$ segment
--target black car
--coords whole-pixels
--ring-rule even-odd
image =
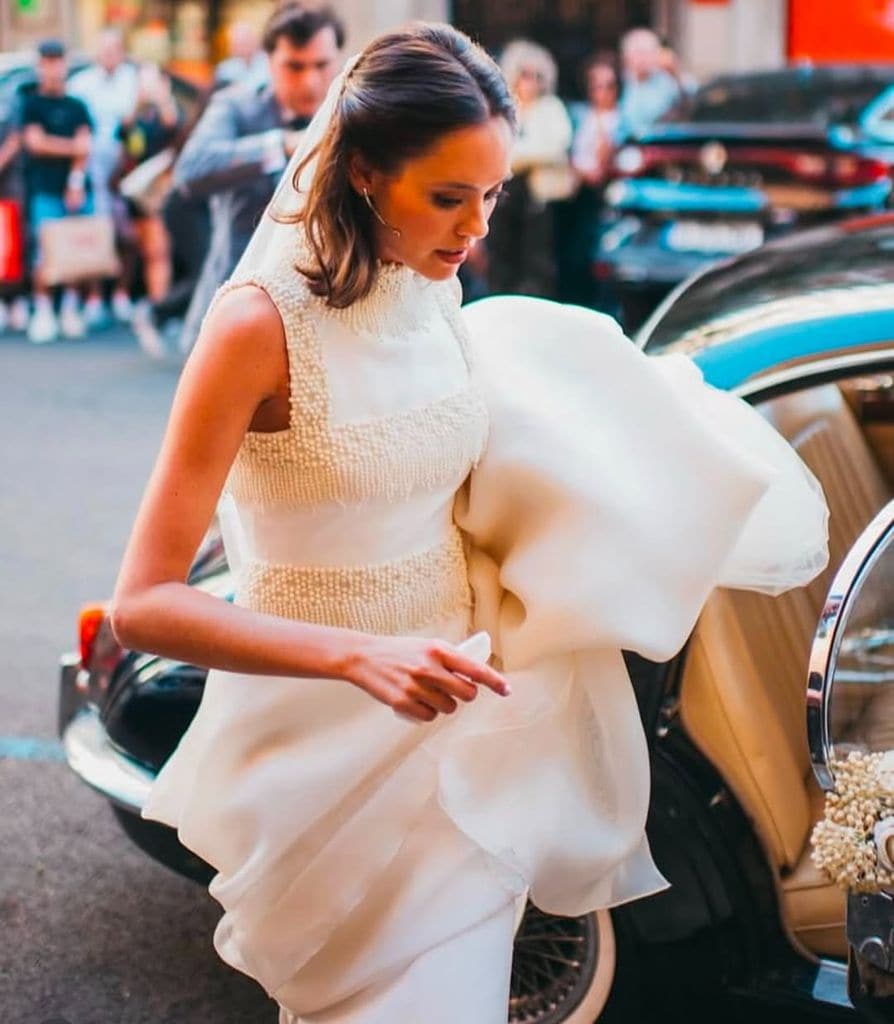
[[[824,488],[830,511],[830,566],[811,585],[777,597],[720,589],[711,596],[683,653],[663,665],[628,656],[628,665],[650,748],[652,793],[647,832],[656,863],[672,884],[668,891],[612,910],[573,919],[553,917],[529,907],[516,938],[509,1020],[515,1024],[591,1024],[595,1019],[626,1024],[709,1019],[739,1008],[750,1019],[775,1007],[779,1020],[890,1018],[894,979],[894,899],[859,871],[834,884],[813,862],[810,835],[824,815],[824,789],[833,794],[826,805],[834,814],[842,757],[894,752],[894,258],[894,215],[887,214],[797,234],[705,272],[663,305],[636,341],[649,353],[686,352],[698,362],[708,380],[752,402],[798,452]],[[153,856],[183,873],[206,881],[211,870],[182,848],[171,830],[138,817],[153,779],[178,742],[201,700],[204,670],[117,646],[101,604],[81,615],[79,652],[62,659],[59,729],[72,770],[107,798],[130,836]],[[212,533],[194,565],[193,584],[225,598],[231,586],[219,540]],[[872,860],[873,821],[863,821],[852,837]],[[674,510],[655,508],[656,521]]]
[[[707,83],[645,135],[622,146],[615,157],[615,177],[605,192],[607,206],[595,274],[612,282],[619,295],[627,328],[633,330],[671,287],[716,258],[743,253],[791,230],[885,207],[891,192],[891,167],[894,162],[894,65],[890,66],[795,67],[771,72],[722,76]]]

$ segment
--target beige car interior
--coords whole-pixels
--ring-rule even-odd
[[[821,482],[830,508],[830,564],[823,574],[807,587],[774,598],[738,591],[717,591],[708,602],[691,641],[682,683],[680,713],[691,739],[719,771],[755,826],[778,878],[782,915],[790,934],[801,947],[814,954],[846,957],[845,894],[826,881],[811,863],[809,835],[823,808],[823,795],[815,781],[809,759],[805,725],[805,696],[809,650],[833,575],[868,521],[894,495],[893,474],[882,465],[894,452],[894,391],[863,382],[860,386],[829,384],[766,402],[760,410],[790,442]],[[885,390],[891,413],[887,431],[877,426],[865,434],[858,419],[863,387],[877,403]]]

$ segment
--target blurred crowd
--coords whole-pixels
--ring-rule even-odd
[[[593,53],[580,68],[585,102],[564,103],[556,94],[557,67],[552,55],[536,42],[521,39],[508,43],[501,56],[501,67],[514,94],[519,112],[519,130],[513,153],[513,178],[492,219],[490,233],[472,265],[464,272],[466,297],[498,292],[523,293],[577,303],[615,313],[615,299],[593,273],[600,246],[600,217],[606,185],[614,172],[614,155],[626,139],[638,136],[694,90],[694,80],[681,73],[675,54],[648,28],[634,28],[621,39],[618,53],[608,51]]]
[[[93,62],[72,74],[63,42],[48,38],[37,46],[37,83],[20,91],[0,121],[0,265],[0,329],[24,330],[34,344],[75,336],[115,322],[130,323],[144,350],[154,356],[190,350],[213,292],[232,271],[289,158],[341,64],[345,29],[335,9],[287,0],[274,11],[261,37],[244,22],[230,27],[230,56],[216,67],[214,85],[188,118],[168,74],[156,65],[129,60],[121,33],[111,28],[100,35]],[[585,101],[566,103],[556,95],[557,62],[538,42],[518,38],[505,46],[499,60],[519,106],[519,131],[513,150],[513,177],[493,215],[490,233],[461,271],[466,300],[499,291],[552,297],[614,312],[613,299],[591,272],[598,255],[603,195],[619,145],[643,131],[690,92],[694,85],[679,69],[674,54],[648,28],[636,28],[620,39],[618,52],[595,52],[580,70]]]

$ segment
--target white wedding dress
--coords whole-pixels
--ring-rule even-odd
[[[418,634],[459,642],[486,628],[514,692],[503,699],[482,688],[476,701],[427,725],[408,722],[346,682],[210,672],[198,714],[156,782],[143,815],[177,827],[182,842],[218,870],[209,890],[225,909],[214,942],[223,960],[256,979],[281,1006],[281,1021],[314,1024],[504,1024],[514,928],[526,895],[549,913],[578,914],[646,895],[667,885],[652,862],[644,832],[649,790],[648,752],[620,648],[668,658],[684,642],[706,596],[717,583],[779,589],[809,580],[824,564],[825,509],[818,490],[786,444],[739,401],[706,389],[690,365],[644,359],[604,316],[535,300],[485,300],[461,314],[455,282],[431,283],[403,267],[382,265],[371,295],[345,310],[332,310],[310,293],[294,266],[298,253],[272,252],[227,287],[251,283],[267,291],[284,321],[291,379],[291,423],[280,433],[247,435],[230,475],[219,513],[239,603],[263,613],[387,634]]]
[[[219,869],[210,891],[226,909],[214,939],[222,959],[259,980],[275,999],[307,1022],[504,1021],[516,899],[524,890],[500,877],[491,857],[459,830],[437,802],[438,745],[454,723],[444,717],[433,730],[408,722],[348,683],[330,680],[269,678],[211,671],[197,718],[155,784],[144,815],[177,826],[183,842]],[[262,612],[381,633],[415,633],[461,642],[471,629],[471,599],[462,539],[452,519],[454,497],[486,443],[487,417],[481,396],[471,381],[454,282],[436,285],[399,266],[382,266],[373,294],[345,311],[329,310],[309,293],[285,259],[278,272],[254,277],[279,307],[286,331],[291,377],[292,423],[286,432],[248,435],[231,474],[220,514],[228,555],[237,583],[236,602]],[[498,697],[485,692],[461,714]]]

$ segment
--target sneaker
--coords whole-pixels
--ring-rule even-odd
[[[36,307],[28,325],[27,333],[29,341],[35,344],[42,344],[55,341],[58,335],[58,325],[56,317],[50,304],[41,303]]]
[[[75,305],[64,305],[60,311],[59,321],[62,334],[67,338],[73,339],[82,338],[85,334],[85,326],[83,317]]]
[[[14,331],[21,332],[26,331],[28,327],[30,314],[30,309],[28,301],[24,296],[19,296],[12,301],[9,310],[9,328]]]
[[[115,319],[120,323],[130,323],[133,313],[133,306],[129,297],[126,292],[120,291],[116,291],[112,297],[112,312]]]
[[[154,323],[151,305],[147,300],[143,300],[134,305],[131,321],[131,327],[144,354],[154,359],[163,359],[167,353],[167,346],[163,337]]]
[[[97,296],[89,296],[84,304],[83,313],[83,318],[86,325],[89,330],[100,330],[110,325],[110,317],[107,309],[101,299]]]

